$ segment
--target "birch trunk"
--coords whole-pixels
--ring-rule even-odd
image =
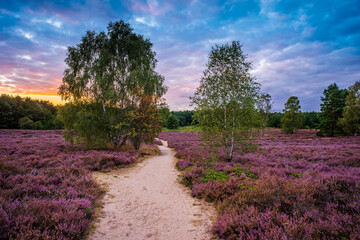
[[[227,113],[226,106],[225,104],[224,113],[224,135],[226,136],[222,136],[226,138],[224,140],[226,152],[227,157],[229,156],[228,149],[227,131]]]
[[[109,136],[111,140],[115,146],[117,145],[116,140],[113,136],[111,129],[110,129],[108,117],[106,111],[105,102],[104,98],[103,89],[101,89],[101,98],[103,110],[103,112],[107,126],[109,132]]]
[[[234,148],[234,139],[235,123],[235,116],[233,115],[232,127],[231,140],[231,148],[230,152],[229,161],[231,161],[233,156]]]

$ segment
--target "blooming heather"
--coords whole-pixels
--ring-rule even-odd
[[[194,196],[216,203],[219,215],[213,227],[213,232],[218,239],[358,239],[360,235],[360,137],[347,137],[325,138],[315,136],[315,132],[308,130],[300,130],[290,136],[275,130],[268,130],[258,141],[259,147],[256,153],[236,154],[231,162],[226,162],[220,153],[216,162],[203,145],[197,133],[165,132],[161,133],[160,138],[168,141],[169,146],[175,148],[179,159],[177,166],[184,171],[182,175],[182,182],[190,188]]]
[[[0,239],[82,239],[90,222],[95,200],[101,193],[101,189],[95,182],[91,175],[91,171],[98,170],[108,170],[116,166],[132,163],[138,158],[138,153],[134,151],[127,151],[121,152],[114,150],[85,150],[76,146],[72,146],[64,141],[60,131],[54,130],[0,130]]]

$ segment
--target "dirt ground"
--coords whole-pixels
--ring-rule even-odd
[[[215,209],[210,205],[197,199],[192,198],[188,190],[178,182],[178,172],[175,167],[175,159],[171,150],[166,145],[165,141],[163,146],[159,146],[161,153],[159,156],[149,158],[138,164],[132,168],[126,168],[108,173],[94,173],[95,179],[101,184],[105,184],[108,190],[103,200],[103,209],[92,233],[87,239],[155,239],[178,240],[196,239],[198,240],[211,238],[210,228],[215,217]]]

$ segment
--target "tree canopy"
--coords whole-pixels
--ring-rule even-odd
[[[68,47],[67,57],[65,60],[67,67],[65,70],[62,84],[58,92],[66,99],[73,98],[75,101],[84,99],[91,100],[104,101],[108,104],[115,105],[119,107],[126,107],[129,102],[131,103],[131,92],[136,87],[142,87],[147,94],[154,94],[160,97],[167,91],[163,84],[164,78],[155,71],[156,64],[155,53],[152,49],[152,43],[141,35],[134,33],[130,25],[120,20],[119,22],[109,23],[107,33],[103,32],[97,33],[93,31],[87,31],[77,46]]]
[[[152,49],[152,43],[141,35],[134,33],[130,25],[122,21],[120,21],[108,24],[107,32],[102,32],[98,33],[88,30],[81,40],[80,44],[68,48],[67,58],[65,60],[67,67],[64,72],[63,80],[58,93],[64,98],[71,101],[75,104],[81,103],[83,106],[90,105],[84,109],[102,119],[101,129],[106,129],[108,137],[116,146],[129,136],[135,137],[135,133],[131,131],[131,116],[134,116],[135,111],[140,111],[144,106],[144,100],[148,104],[153,104],[157,105],[161,97],[166,91],[164,84],[164,78],[155,71],[156,64],[155,53]],[[74,125],[65,125],[68,129],[73,128]],[[63,119],[68,116],[63,115]]]

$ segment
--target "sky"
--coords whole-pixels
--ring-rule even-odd
[[[164,76],[168,91],[164,97],[172,110],[181,110],[190,109],[189,100],[199,85],[202,74],[205,68],[212,45],[229,43],[234,40],[239,41],[243,46],[243,50],[252,64],[251,73],[261,85],[261,91],[270,94],[273,100],[273,111],[281,111],[289,96],[298,96],[303,111],[319,111],[323,90],[330,84],[335,83],[341,88],[346,88],[360,80],[360,0],[328,0],[318,1],[296,0],[290,1],[268,0],[257,1],[247,0],[221,0],[217,1],[183,0],[179,1],[159,0],[143,0],[125,1],[99,0],[29,1],[1,0],[0,5],[0,93],[11,93],[46,99],[57,103],[61,97],[56,96],[66,66],[64,62],[68,47],[77,45],[87,30],[99,32],[106,31],[107,23],[122,20],[129,23],[135,32],[149,38],[157,55],[158,64],[156,70]]]

